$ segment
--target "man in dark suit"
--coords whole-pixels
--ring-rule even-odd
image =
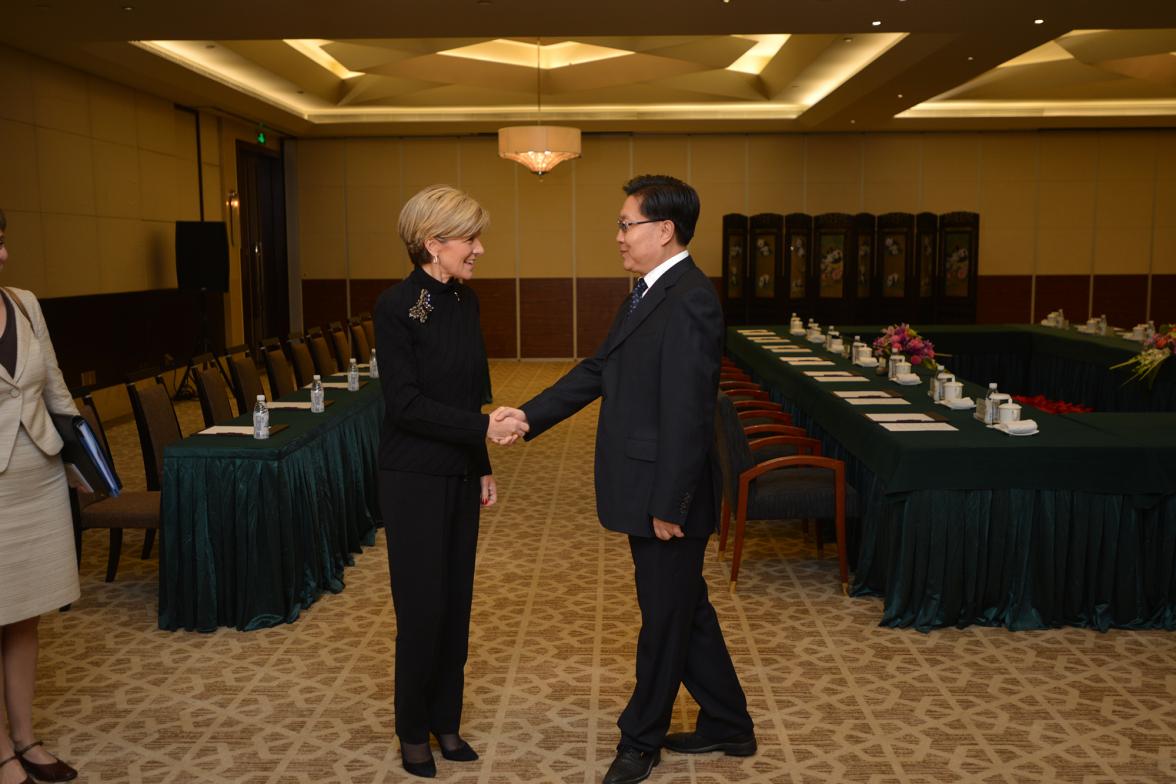
[[[753,724],[701,572],[708,538],[716,527],[719,489],[713,442],[715,405],[723,340],[722,310],[712,283],[694,264],[686,247],[693,235],[700,208],[695,189],[669,176],[640,176],[627,183],[616,237],[624,269],[641,277],[621,307],[601,349],[518,410],[504,409],[500,415],[525,414],[532,439],[596,399],[602,398],[596,442],[595,469],[597,512],[603,527],[629,536],[642,623],[637,649],[637,683],[618,724],[622,734],[617,754],[604,779],[604,784],[627,784],[644,780],[660,760],[660,747],[683,753],[719,751],[746,757],[756,751]],[[696,732],[667,734],[674,701],[683,682],[701,707]]]

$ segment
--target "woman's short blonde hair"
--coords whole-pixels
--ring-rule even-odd
[[[448,185],[439,184],[426,187],[411,197],[401,210],[398,223],[398,231],[413,264],[418,267],[431,261],[431,256],[424,244],[430,239],[470,238],[482,233],[489,223],[489,215],[479,203],[465,192]]]

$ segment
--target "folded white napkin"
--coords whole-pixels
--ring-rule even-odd
[[[876,367],[878,364],[878,360],[872,356],[868,358],[859,360],[854,363],[855,364],[862,367]]]
[[[966,397],[948,401],[944,401],[948,408],[955,410],[964,410],[974,408],[975,404],[974,400],[970,397]]]
[[[911,385],[920,383],[921,380],[917,373],[902,373],[895,376],[896,381],[901,384]]]
[[[1003,427],[1006,431],[1012,434],[1022,434],[1034,432],[1038,429],[1037,423],[1031,419],[1026,419],[1004,424]]]

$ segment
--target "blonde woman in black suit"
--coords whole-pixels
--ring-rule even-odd
[[[40,782],[63,782],[76,778],[78,772],[49,753],[36,738],[31,723],[37,657],[39,616],[75,601],[80,595],[66,474],[58,454],[63,446],[49,413],[78,413],[63,379],[37,298],[30,291],[0,287],[0,666],[0,695],[6,727],[0,733],[0,784],[24,784],[30,775]],[[6,218],[0,211],[0,272],[9,258],[5,244]]]

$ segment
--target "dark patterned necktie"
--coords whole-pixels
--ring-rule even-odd
[[[641,300],[644,293],[648,288],[643,278],[637,281],[631,293],[625,318],[627,320],[634,312],[637,308]]]

